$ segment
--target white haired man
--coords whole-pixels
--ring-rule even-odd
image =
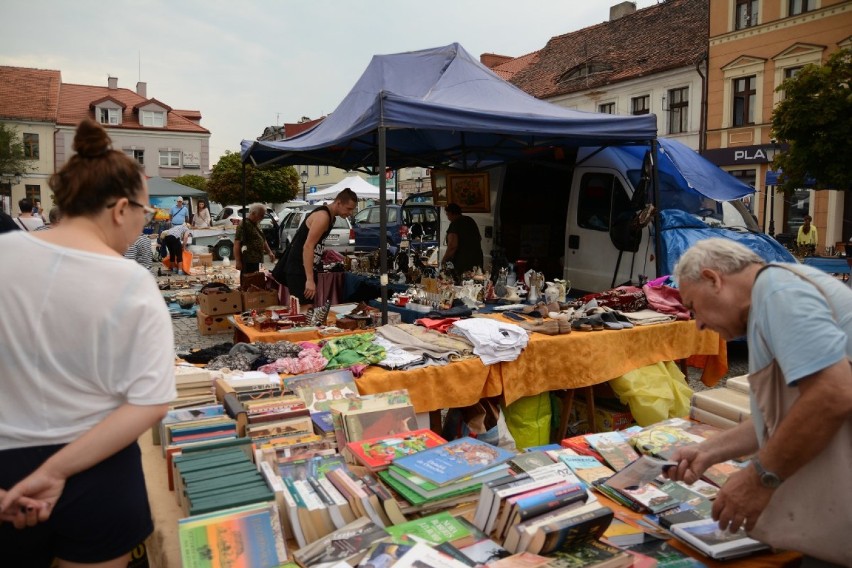
[[[729,478],[714,503],[712,513],[722,529],[737,530],[743,525],[751,536],[777,547],[799,551],[807,555],[803,566],[852,565],[852,549],[847,542],[852,532],[852,371],[852,292],[833,277],[804,265],[768,264],[748,248],[727,239],[709,239],[696,243],[680,259],[674,271],[685,307],[693,310],[698,327],[713,329],[726,339],[748,336],[752,419],[694,446],[680,449],[672,458],[679,465],[666,471],[671,478],[693,483],[714,463],[754,454],[749,465]]]
[[[234,249],[235,267],[240,271],[241,275],[258,272],[263,261],[264,250],[269,254],[270,260],[274,259],[274,254],[259,226],[259,222],[264,218],[266,211],[266,205],[259,203],[253,203],[248,208],[247,214],[236,230]]]

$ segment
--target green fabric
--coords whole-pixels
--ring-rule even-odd
[[[550,443],[551,416],[550,393],[546,392],[541,394],[521,398],[503,408],[506,424],[515,441],[517,448],[521,449]]]
[[[240,241],[240,246],[246,248],[242,254],[242,261],[248,263],[263,262],[263,256],[265,249],[265,240],[261,231],[257,225],[248,219],[244,219],[237,228],[235,236],[235,240]]]
[[[330,370],[348,367],[358,363],[375,364],[385,359],[385,349],[373,343],[374,333],[365,333],[330,340],[322,347],[322,354],[329,362],[326,368]]]

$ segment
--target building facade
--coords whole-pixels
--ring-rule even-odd
[[[542,50],[495,66],[494,71],[525,91],[541,99],[576,110],[625,115],[653,114],[657,116],[658,131],[660,135],[676,139],[696,150],[702,150],[703,114],[706,73],[708,7],[706,0],[670,0],[638,11],[632,2],[623,2],[612,7],[609,20],[600,24],[552,38]],[[519,63],[525,64],[520,70],[510,68]]]
[[[118,78],[110,77],[105,87],[62,83],[60,71],[0,66],[0,121],[15,129],[21,138],[30,168],[24,172],[0,172],[0,205],[10,214],[18,214],[18,201],[24,196],[41,201],[44,210],[48,211],[53,203],[48,180],[71,157],[75,129],[81,120],[88,118],[101,123],[110,135],[114,148],[122,151],[142,164],[146,175],[173,178],[187,174],[207,176],[209,172],[209,131],[201,125],[201,113],[196,110],[180,110],[147,96],[147,83],[139,82],[133,90],[118,87]]]
[[[837,49],[852,45],[852,0],[710,0],[707,141],[705,157],[757,189],[751,208],[764,231],[773,234],[795,235],[806,213],[813,217],[820,241],[817,251],[821,252],[852,236],[852,203],[844,202],[844,192],[801,189],[792,195],[778,193],[766,182],[772,159],[779,146],[771,137],[771,119],[773,108],[784,96],[777,90],[781,83],[807,64],[822,64]]]

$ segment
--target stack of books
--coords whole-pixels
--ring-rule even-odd
[[[751,417],[751,410],[749,398],[749,388],[747,376],[731,378],[727,380],[724,388],[718,388],[694,393],[691,400],[690,417],[695,420],[724,429],[729,429]]]
[[[445,507],[475,499],[481,489],[482,484],[493,479],[504,476],[509,472],[509,467],[505,462],[515,454],[472,438],[461,438],[456,440],[415,453],[394,459],[392,464],[385,470],[378,472],[378,476],[415,508]]]
[[[345,449],[345,456],[352,463],[363,466],[373,473],[384,470],[396,459],[447,443],[447,441],[429,429],[419,429],[394,435],[387,435],[348,443]]]
[[[407,390],[403,389],[368,395],[360,395],[345,400],[330,402],[329,407],[338,447],[344,449],[348,443],[370,438],[400,434],[418,429],[416,415]]]
[[[175,365],[175,380],[177,393],[177,397],[171,405],[174,408],[204,405],[215,402],[212,374],[208,371],[194,366],[184,365]]]

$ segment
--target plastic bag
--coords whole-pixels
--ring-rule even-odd
[[[637,423],[644,427],[668,418],[688,416],[693,391],[687,384],[683,374],[674,362],[668,361],[640,368],[629,372],[608,382],[618,396],[621,402],[628,405]]]
[[[469,436],[510,451],[515,451],[516,445],[500,407],[494,399],[483,399],[476,404],[466,407],[449,409],[443,424],[442,434],[445,439],[451,440],[461,437]]]
[[[551,419],[552,415],[549,392],[522,398],[505,407],[503,412],[507,426],[513,437],[518,448],[524,448],[543,445],[550,443]]]

